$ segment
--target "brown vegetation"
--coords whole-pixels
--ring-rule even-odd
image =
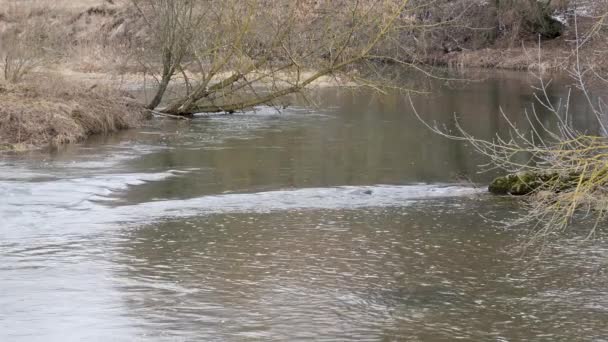
[[[567,7],[567,0],[541,1],[522,0],[494,1],[460,0],[357,0],[301,0],[201,1],[175,0],[0,0],[0,64],[5,82],[26,84],[17,86],[3,86],[14,102],[27,86],[48,74],[94,80],[90,84],[118,85],[110,79],[127,79],[130,85],[141,86],[151,79],[158,92],[146,105],[151,109],[163,105],[162,111],[180,115],[203,111],[232,111],[262,103],[281,105],[281,98],[289,93],[300,92],[323,79],[333,78],[351,84],[355,82],[378,89],[393,85],[390,78],[371,79],[360,75],[380,75],[385,64],[396,63],[418,70],[423,64],[521,69],[547,69],[560,68],[575,61],[568,47],[572,46],[573,16],[565,16],[570,25],[554,39],[552,14]],[[5,117],[1,138],[5,141],[62,142],[79,140],[42,132],[39,139],[8,131]],[[591,52],[586,58],[584,49],[597,43],[592,40],[581,46],[580,56],[588,63],[605,64],[606,59]],[[539,33],[547,50],[541,63],[530,52],[537,43]],[[184,90],[168,99],[165,93],[170,84]],[[102,131],[84,127],[72,135],[79,138],[83,132]],[[33,104],[24,99],[23,106]]]
[[[198,112],[231,112],[261,104],[272,104],[290,94],[303,91],[320,78],[329,75],[348,76],[345,72],[349,67],[383,57],[377,53],[378,49],[396,29],[399,18],[410,11],[409,0],[337,2],[320,2],[308,13],[302,11],[301,3],[290,0],[276,0],[271,3],[263,0],[242,2],[237,0],[209,1],[202,3],[179,0],[132,0],[156,39],[144,42],[140,50],[145,52],[137,60],[151,62],[146,69],[146,73],[153,75],[158,83],[158,91],[147,107],[154,110],[164,97],[168,84],[178,76],[182,77],[183,89],[159,111],[173,115],[191,115]],[[190,78],[184,70],[192,70],[195,77]]]
[[[45,80],[35,83],[14,85],[0,82],[0,149],[23,149],[48,145],[56,145],[81,141],[89,135],[105,133],[138,126],[145,117],[145,112],[139,104],[126,94],[102,86],[91,87],[54,80]]]
[[[71,69],[90,69],[85,66],[94,64],[97,71],[100,65],[121,64],[116,58],[123,58],[124,53],[116,53],[123,46],[117,34],[116,20],[125,20],[114,18],[120,10],[127,11],[112,1],[62,1],[30,0],[26,1],[0,0],[0,54],[2,70],[0,84],[0,149],[20,149],[77,142],[92,134],[106,133],[137,126],[144,117],[143,107],[125,93],[94,83],[85,84],[71,80],[63,80],[63,75],[57,72],[57,65],[69,64]],[[113,58],[103,58],[100,51],[104,54]]]
[[[527,57],[526,50],[535,47],[539,33],[543,36],[551,60],[546,66],[557,68],[569,59],[565,55],[572,45],[574,33],[572,11],[565,10],[571,1],[563,0],[543,1],[517,0],[495,1],[461,0],[411,0],[407,10],[396,21],[397,30],[392,31],[382,43],[377,45],[373,53],[418,63],[470,67],[491,67],[523,69],[534,65],[534,60]],[[57,0],[0,0],[0,57],[5,57],[7,41],[2,45],[3,37],[13,29],[29,23],[42,22],[49,38],[59,38],[61,47],[46,39],[43,46],[53,56],[53,64],[62,64],[75,71],[115,73],[140,72],[154,67],[160,82],[162,65],[159,60],[150,57],[151,47],[160,54],[161,42],[155,41],[167,36],[146,21],[145,15],[154,20],[155,14],[145,8],[147,4],[162,0],[81,0],[77,1]],[[256,20],[254,27],[247,28],[250,33],[262,28],[272,31],[271,23],[287,13],[291,14],[301,27],[295,28],[301,33],[326,30],[329,35],[336,26],[349,27],[341,13],[347,13],[357,5],[361,14],[370,6],[388,8],[399,5],[399,0],[381,1],[370,0],[350,1],[305,0],[297,1],[257,1],[212,2],[194,2],[205,6],[204,17],[208,30],[198,30],[199,34],[212,35],[205,39],[208,46],[215,33],[222,31],[228,23],[242,26],[249,16]],[[547,32],[547,23],[556,23],[546,18],[551,14],[560,14],[567,24],[557,38]],[[603,0],[595,1],[579,1],[580,6],[588,6],[587,16],[594,16],[607,2]],[[240,22],[235,23],[221,8],[234,10],[232,15],[241,14]],[[164,1],[175,7],[188,1]],[[330,27],[324,18],[334,17],[336,21]],[[242,9],[247,7],[260,13],[243,13]],[[181,27],[185,38],[189,32],[197,31]],[[284,3],[298,5],[290,11]],[[140,4],[140,11],[133,7],[133,3]],[[167,21],[181,18],[166,16]],[[578,19],[593,22],[592,17]],[[597,59],[598,64],[604,63],[604,59]],[[367,35],[357,35],[363,39]],[[527,48],[522,50],[522,42]]]

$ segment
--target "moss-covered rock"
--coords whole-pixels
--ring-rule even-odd
[[[527,195],[542,187],[560,189],[568,185],[568,183],[555,174],[548,174],[529,172],[522,172],[524,173],[512,174],[496,178],[490,185],[488,189],[491,193],[501,195],[511,195],[520,196]],[[565,183],[562,186],[555,187],[561,183]]]
[[[525,195],[529,193],[533,190],[522,181],[519,176],[514,174],[510,174],[510,175],[499,177],[493,180],[488,189],[491,193],[499,195],[505,195],[509,194],[514,195]]]

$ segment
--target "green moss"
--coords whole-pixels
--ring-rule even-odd
[[[520,196],[527,195],[542,187],[561,189],[565,187],[570,187],[571,181],[562,179],[556,174],[548,174],[529,172],[523,172],[525,173],[511,174],[496,178],[489,186],[488,190],[493,194],[504,195],[511,195]]]
[[[505,195],[509,194],[512,195],[524,195],[528,194],[534,190],[529,184],[530,180],[532,177],[526,174],[511,174],[506,176],[496,178],[489,186],[489,191],[494,194]]]

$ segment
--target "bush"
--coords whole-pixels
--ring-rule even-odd
[[[19,82],[28,74],[37,68],[42,67],[53,61],[58,55],[59,47],[62,42],[61,34],[57,27],[51,25],[46,14],[51,12],[48,8],[36,6],[32,4],[24,5],[10,4],[3,14],[5,20],[10,20],[10,25],[0,35],[0,56],[3,76],[6,81],[13,83]]]

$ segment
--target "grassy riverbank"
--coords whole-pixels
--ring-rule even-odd
[[[130,0],[94,0],[72,1],[30,0],[22,2],[15,0],[0,0],[0,36],[21,25],[30,26],[42,25],[49,37],[53,49],[60,49],[61,53],[40,64],[59,65],[61,69],[82,73],[103,73],[124,74],[141,73],[149,61],[144,59],[148,56],[133,48],[151,39],[153,35],[144,18],[132,8]],[[450,24],[444,23],[434,30],[425,28],[400,38],[388,40],[377,48],[387,57],[398,57],[423,65],[445,66],[464,68],[493,68],[517,70],[526,70],[538,67],[538,35],[521,29],[510,28],[494,39],[484,38],[491,33],[485,24],[470,24],[465,28],[458,27],[463,23],[454,22],[453,32],[446,39],[444,30],[450,31]],[[549,39],[543,39],[541,67],[545,70],[559,69],[572,65],[575,61],[572,53],[578,33],[587,41],[581,48],[582,55],[588,56],[595,68],[608,69],[608,63],[605,58],[596,58],[597,52],[604,50],[604,39],[589,39],[585,36],[597,22],[596,13],[590,10],[587,16],[579,18],[576,26],[571,17],[560,36]],[[306,15],[315,16],[315,5],[302,1],[302,6],[309,9]],[[410,37],[417,35],[416,41],[409,41]],[[459,14],[469,14],[465,11]]]
[[[80,83],[69,83],[48,78],[16,85],[0,83],[0,149],[20,150],[71,143],[81,141],[91,135],[108,133],[123,129],[137,127],[146,116],[143,107],[125,93],[103,86],[90,86]]]
[[[130,90],[155,87],[161,82],[163,66],[159,54],[165,47],[154,39],[156,26],[149,25],[142,12],[135,9],[130,0],[90,0],[76,1],[26,0],[0,0],[0,56],[6,79],[13,82],[0,85],[0,147],[18,149],[77,142],[92,134],[104,133],[137,126],[144,117],[143,105],[150,99],[138,103],[117,89]],[[347,43],[334,58],[339,41],[327,42],[307,51],[305,45],[285,54],[276,42],[264,47],[264,29],[251,36],[245,45],[259,47],[225,52],[225,56],[196,62],[193,57],[203,51],[218,51],[232,45],[241,45],[240,38],[229,44],[210,47],[211,42],[190,43],[184,51],[175,50],[168,56],[183,55],[172,71],[167,86],[178,85],[189,91],[200,84],[221,85],[211,91],[201,88],[195,103],[205,103],[201,108],[227,108],[222,101],[225,92],[240,101],[249,102],[233,89],[251,90],[249,95],[258,97],[254,85],[260,84],[278,93],[267,102],[300,89],[300,82],[311,86],[350,85],[359,80],[356,70],[368,66],[370,60],[397,60],[418,70],[439,66],[458,68],[490,68],[520,70],[565,70],[575,62],[573,51],[577,37],[570,23],[560,37],[542,40],[542,56],[539,60],[537,39],[529,30],[517,29],[499,16],[504,32],[492,39],[487,38],[490,30],[482,23],[464,25],[439,9],[454,11],[463,17],[472,10],[468,7],[458,10],[448,2],[442,6],[426,8],[431,15],[423,15],[413,8],[399,16],[394,27],[411,27],[405,31],[378,36],[377,43],[368,48]],[[603,51],[603,41],[589,39],[579,52],[584,64],[596,70],[608,68],[608,62],[597,51]],[[324,1],[302,1],[294,14],[306,18],[321,18],[317,8]],[[326,67],[340,61],[339,55],[356,52],[350,69],[353,75]],[[217,35],[215,42],[233,33],[229,28],[241,22],[240,18]],[[220,28],[189,34],[213,37]],[[290,32],[294,34],[319,28],[312,24],[301,31],[295,25]],[[588,31],[594,20],[582,20],[581,31]],[[367,83],[378,89],[387,82]],[[324,69],[330,70],[318,77],[314,77],[315,72]],[[487,6],[477,5],[479,10],[488,11]],[[251,16],[252,22],[259,22],[259,17]],[[372,29],[367,34],[371,36],[377,31]],[[207,80],[205,72],[213,71]],[[368,26],[373,27],[376,23],[373,19]],[[29,72],[19,73],[21,67]],[[310,54],[319,57],[306,59]]]

